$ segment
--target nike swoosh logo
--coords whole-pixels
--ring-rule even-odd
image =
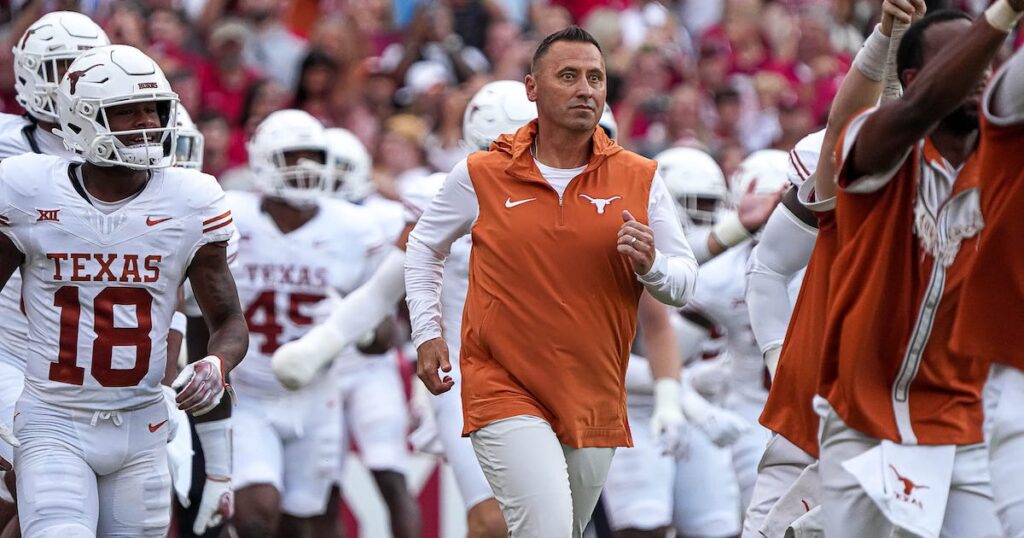
[[[532,198],[513,202],[509,196],[505,203],[505,208],[513,208],[520,205],[536,200],[536,198]]]
[[[149,423],[148,426],[150,433],[155,432],[168,421],[167,420],[166,418],[165,420],[158,423],[154,425],[155,424]]]
[[[151,217],[147,217],[146,224],[151,227],[167,221],[172,219],[172,217],[161,218],[159,219],[155,219]]]

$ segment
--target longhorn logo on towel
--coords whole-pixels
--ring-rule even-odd
[[[895,474],[897,480],[902,483],[903,487],[902,492],[898,491],[895,492],[896,499],[901,501],[910,503],[923,509],[923,505],[921,501],[912,497],[913,492],[918,489],[929,489],[929,486],[916,483],[910,479],[900,474],[900,473],[891,463],[889,466]]]

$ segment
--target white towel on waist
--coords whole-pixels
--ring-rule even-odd
[[[903,445],[883,440],[879,445],[843,463],[842,467],[856,477],[861,486],[888,520],[901,530],[923,538],[938,538],[943,522],[950,486],[956,449],[954,445],[927,446],[919,445]]]

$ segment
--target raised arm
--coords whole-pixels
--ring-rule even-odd
[[[852,179],[860,177],[886,173],[898,165],[915,143],[933,131],[940,121],[956,109],[978,86],[996,53],[1016,21],[1017,14],[1024,9],[1024,0],[998,0],[983,16],[979,17],[959,43],[946,46],[918,72],[909,69],[901,77],[907,88],[902,98],[882,106],[864,121],[848,162],[848,177]]]
[[[856,113],[877,103],[886,81],[886,61],[890,48],[897,45],[896,40],[890,43],[890,37],[895,23],[908,24],[924,15],[926,8],[923,0],[884,1],[881,22],[875,29],[855,58],[852,67],[844,78],[830,109],[825,134],[814,177],[815,185],[815,199],[824,200],[835,196],[835,147],[845,126]]]

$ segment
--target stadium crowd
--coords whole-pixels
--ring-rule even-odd
[[[374,179],[384,193],[395,193],[394,183],[448,169],[465,155],[458,144],[465,105],[487,80],[523,79],[538,39],[575,22],[597,37],[605,52],[609,79],[608,101],[619,124],[619,144],[650,157],[669,147],[683,145],[706,149],[718,160],[727,178],[747,153],[764,148],[790,149],[802,137],[820,127],[851,59],[878,18],[879,0],[710,0],[663,2],[644,0],[502,0],[484,1],[350,0],[96,0],[90,1],[16,0],[8,3],[3,32],[9,44],[0,49],[0,112],[19,113],[13,90],[10,46],[43,12],[65,8],[81,11],[100,23],[114,42],[138,47],[158,62],[206,139],[203,171],[220,178],[226,187],[246,177],[236,172],[247,163],[245,145],[257,125],[273,111],[286,108],[304,109],[328,126],[343,127],[355,133],[374,156]],[[986,2],[974,0],[930,2],[932,9],[946,5],[978,14]]]

